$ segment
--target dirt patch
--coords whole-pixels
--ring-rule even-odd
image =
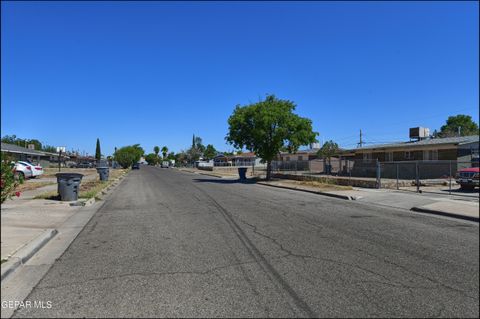
[[[92,168],[93,169],[70,168],[61,168],[61,173],[79,173],[84,175],[88,175],[97,174],[96,169]],[[50,178],[55,177],[55,174],[59,173],[58,168],[44,168],[44,173],[38,178]]]
[[[42,182],[30,183],[27,181],[23,182],[25,183],[19,185],[15,190],[21,192],[33,190],[39,188],[49,185],[52,185],[57,183],[51,182]]]
[[[115,181],[121,176],[125,174],[130,170],[126,169],[110,169],[109,181],[99,181],[98,177],[94,180],[82,180],[79,191],[79,198],[87,198],[87,199],[96,197],[99,193],[110,185]],[[44,199],[59,200],[57,191],[50,191],[52,192],[47,192],[34,197],[34,199]]]

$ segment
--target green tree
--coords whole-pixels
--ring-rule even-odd
[[[16,135],[5,135],[1,140],[3,143],[12,144],[27,148],[29,144],[33,144],[36,151],[37,150],[42,150],[42,144],[39,140],[35,139],[25,139],[19,138],[18,139]]]
[[[96,160],[100,160],[101,158],[101,151],[99,138],[98,137],[96,143],[96,147],[95,156]]]
[[[176,156],[175,158],[175,154],[174,152],[170,152],[167,156],[167,159],[170,160],[175,160]]]
[[[442,137],[446,137],[459,136],[458,132],[460,131],[460,136],[479,135],[479,128],[478,124],[473,121],[471,116],[467,115],[460,114],[455,116],[449,116],[447,120],[446,119],[446,124],[441,127],[439,135]]]
[[[133,164],[138,162],[143,155],[144,153],[143,147],[142,149],[139,144],[134,144],[136,145],[126,146],[121,148],[116,151],[114,155],[115,160],[124,168],[127,168],[132,166]]]
[[[217,152],[217,151],[212,144],[208,144],[205,149],[204,153],[203,154],[205,159],[210,160],[214,158],[216,156]]]
[[[187,156],[188,160],[192,163],[200,158],[205,150],[205,146],[202,143],[202,139],[193,135],[192,142],[192,147],[186,151]]]
[[[268,95],[265,100],[252,104],[244,106],[237,105],[233,113],[228,120],[229,128],[229,132],[226,137],[227,142],[231,143],[236,149],[246,149],[253,152],[267,163],[267,181],[271,176],[271,162],[278,154],[281,148],[285,146],[289,152],[296,152],[300,146],[315,142],[318,134],[312,130],[312,123],[310,119],[301,117],[293,113],[297,106],[291,101],[278,99],[273,95]]]
[[[188,155],[186,151],[182,150],[180,152],[175,154],[175,159],[176,165],[183,165],[187,163],[188,159]]]
[[[42,150],[46,152],[55,153],[56,153],[56,147],[50,145],[46,145],[42,147]]]
[[[320,157],[324,159],[328,159],[328,165],[331,165],[331,157],[337,154],[338,154],[339,148],[338,144],[331,140],[325,142],[319,150],[318,149],[317,155]]]
[[[154,165],[158,162],[157,161],[158,156],[154,153],[150,153],[145,156],[145,159],[149,165]]]
[[[156,163],[155,163],[156,165],[159,161],[159,155],[158,155],[160,151],[160,148],[157,146],[154,147],[154,152],[156,156]]]
[[[166,159],[168,151],[168,148],[165,146],[163,146],[161,150],[163,157],[164,161]]]

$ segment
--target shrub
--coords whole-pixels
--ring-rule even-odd
[[[11,163],[11,159],[2,153],[0,164],[1,166],[1,176],[0,180],[1,192],[1,203],[2,203],[9,198],[11,198],[13,195],[20,196],[20,192],[15,192],[15,190],[19,184],[23,183],[23,178],[22,180],[21,175],[18,180],[16,180],[13,167]]]
[[[134,144],[136,145],[122,147],[115,152],[114,157],[117,162],[123,167],[121,168],[127,168],[131,167],[134,163],[138,162],[143,154],[144,154],[144,150],[138,145],[140,144]]]

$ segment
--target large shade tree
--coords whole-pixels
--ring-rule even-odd
[[[478,124],[473,121],[471,116],[460,114],[455,116],[449,116],[447,120],[445,125],[440,128],[440,136],[444,137],[459,136],[479,135],[479,128]]]
[[[338,154],[339,150],[339,148],[338,144],[331,140],[330,140],[326,142],[325,142],[319,150],[318,149],[317,155],[324,159],[328,159],[328,164],[331,168],[331,157]]]
[[[209,160],[214,158],[216,156],[217,152],[215,148],[212,144],[208,144],[205,149],[204,154],[203,154],[205,159]]]
[[[143,155],[144,153],[143,147],[142,149],[139,144],[134,144],[136,145],[126,146],[121,148],[116,151],[114,155],[115,160],[124,168],[127,168],[132,166],[133,164],[138,162]]]
[[[316,142],[317,133],[312,130],[312,122],[310,119],[301,117],[293,113],[296,107],[292,101],[279,99],[272,95],[268,95],[265,100],[256,103],[243,106],[237,105],[233,113],[228,120],[229,127],[229,131],[226,137],[227,142],[231,143],[235,148],[240,149],[246,148],[254,153],[267,163],[267,181],[271,176],[271,162],[279,153],[282,148],[286,149],[291,153],[297,151],[300,146]]]

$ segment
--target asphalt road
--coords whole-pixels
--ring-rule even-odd
[[[479,229],[476,223],[430,216],[305,193],[180,172],[176,170],[142,166],[140,170],[131,172],[27,298],[31,301],[51,301],[51,309],[25,308],[14,313],[18,317],[368,317],[479,317]]]

